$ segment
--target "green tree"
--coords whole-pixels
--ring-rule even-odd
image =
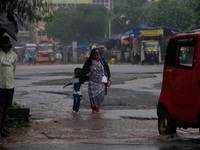
[[[123,10],[123,7],[120,5],[116,5],[113,10],[112,21],[112,34],[116,34],[123,33],[128,30],[128,26],[126,24],[127,19]]]
[[[127,0],[124,5],[115,5],[114,9],[113,10],[112,29],[112,33],[117,34],[124,32],[129,30],[129,27],[138,26],[140,24],[141,24],[142,13],[143,7],[142,7],[146,0]],[[127,24],[128,23],[130,24]]]
[[[143,14],[142,21],[145,24],[149,26],[155,27],[162,26],[167,26],[176,28],[184,31],[188,29],[191,23],[192,13],[190,5],[189,4],[191,3],[181,2],[180,2],[176,0],[172,1],[168,0],[162,0],[160,1],[155,3],[147,7],[143,10]]]
[[[52,21],[53,22],[47,22],[45,29],[49,36],[61,42],[69,44],[73,41],[77,41],[79,44],[84,43],[88,41],[93,41],[103,39],[106,33],[107,26],[108,22],[107,10],[105,7],[97,5],[95,6],[83,5],[83,4],[76,7],[64,8],[60,8],[56,11],[54,13],[54,17]]]
[[[192,22],[190,28],[190,30],[197,29],[199,29],[200,27],[200,1],[199,0],[195,0],[191,5],[191,8],[193,8],[192,11]]]
[[[3,13],[3,12],[13,14],[13,13],[17,13],[19,22],[23,25],[23,22],[26,20],[30,22],[30,23],[34,23],[39,21],[43,18],[47,19],[45,20],[50,20],[52,17],[51,8],[49,8],[47,4],[47,0],[11,0],[1,0],[0,8],[0,12]]]
[[[113,29],[112,33],[116,34],[128,31],[128,27],[125,22],[130,19],[131,27],[134,27],[140,24],[144,24],[151,27],[155,27],[164,26],[173,27],[180,30],[187,31],[185,30],[195,29],[200,27],[200,1],[198,0],[193,1],[195,2],[188,2],[176,0],[161,0],[150,5],[151,6],[144,7],[145,0],[144,1],[136,0],[127,0],[125,4],[123,5],[116,5],[113,10],[113,16],[112,25]]]

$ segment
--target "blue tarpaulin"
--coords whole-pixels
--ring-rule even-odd
[[[140,34],[140,30],[149,30],[162,29],[166,29],[170,30],[168,32],[170,31],[170,35],[175,34],[181,32],[183,32],[174,28],[164,26],[162,27],[149,27],[143,24],[138,25],[140,26],[134,27],[130,30],[132,31],[128,31],[122,34],[121,36],[127,36],[131,34],[134,34],[134,37],[132,35],[131,38],[138,38],[139,38]],[[111,39],[115,39],[119,36],[115,35],[114,35],[111,37]],[[130,38],[128,37],[124,38],[127,40]]]
[[[134,33],[134,36],[131,35],[131,36],[130,36],[131,38],[139,38],[140,35],[140,31],[139,30],[131,30],[132,32],[131,32],[132,35]],[[126,35],[129,35],[130,31],[126,32],[127,33]],[[129,39],[129,36],[124,39],[127,40]],[[124,34],[125,35],[125,34]]]
[[[127,31],[127,32],[122,35],[125,36],[126,36],[135,32],[134,31],[132,28],[131,31]]]
[[[75,48],[77,49],[82,49],[90,47],[91,46],[85,45],[80,45]]]
[[[138,30],[148,30],[157,29],[154,27],[149,27],[145,25],[141,24],[139,26],[135,27],[132,28],[130,33],[130,31],[128,31],[122,35],[126,36],[130,34],[134,34],[134,38],[138,38],[140,34],[140,31]],[[127,39],[130,37],[125,38]]]
[[[86,49],[87,51],[87,48],[91,47],[87,45],[80,45],[75,48],[77,52],[81,52],[82,54]]]
[[[117,35],[113,35],[112,37],[111,35],[111,39],[116,39],[117,37]]]
[[[140,31],[139,30],[135,30],[134,34],[134,38],[139,38],[140,36]]]

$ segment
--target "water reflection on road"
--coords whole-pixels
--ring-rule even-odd
[[[29,144],[21,146],[19,145],[14,147],[10,146],[5,148],[4,147],[0,148],[0,150],[199,150],[200,146],[199,143],[200,141],[198,140],[192,140],[186,141],[182,140],[184,141],[174,141],[176,145],[172,146],[171,144],[167,144],[163,140],[164,144],[156,145],[159,143],[155,143],[149,144],[147,143],[142,145],[139,143],[119,143],[121,142],[113,143],[97,143],[99,142],[93,143],[86,143],[88,142],[82,143],[68,143],[60,141],[55,141],[55,144],[54,142],[41,144],[33,144],[31,145]]]
[[[157,119],[139,118],[132,118],[121,116],[123,114],[117,114],[122,117],[114,118],[106,116],[109,111],[103,111],[99,114],[91,114],[91,112],[87,110],[81,110],[80,114],[67,113],[66,117],[46,122],[42,125],[42,121],[39,127],[30,129],[28,131],[27,140],[20,144],[20,142],[15,144],[11,143],[6,145],[6,147],[1,147],[0,150],[40,150],[57,150],[66,149],[75,150],[79,149],[84,150],[138,150],[195,150],[200,149],[200,137],[198,133],[198,129],[190,129],[184,130],[179,128],[176,135],[162,136],[158,134],[157,127]],[[42,137],[39,137],[39,141],[37,140],[28,140],[31,132],[36,136],[42,133],[46,138]]]
[[[200,137],[198,133],[198,129],[187,129],[189,130],[178,129],[176,135],[162,136],[158,135],[157,126],[157,121],[145,118],[140,120],[127,118],[116,119],[112,119],[104,116],[108,113],[104,111],[99,114],[91,114],[87,112],[87,114],[79,114],[77,115],[73,114],[61,120],[58,120],[58,125],[57,127],[61,129],[58,135],[55,132],[47,133],[48,137],[59,139],[60,136],[64,140],[71,141],[77,148],[86,149],[94,148],[98,150],[103,149],[108,149],[127,150],[131,149],[138,150],[146,150],[144,149],[153,150],[195,150],[200,148]],[[57,135],[57,137],[54,136]],[[63,145],[63,143],[60,144]]]

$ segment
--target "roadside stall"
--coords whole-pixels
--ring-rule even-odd
[[[86,59],[89,58],[90,50],[90,46],[86,45],[80,45],[76,47],[75,50],[77,53],[77,63],[81,63],[85,62]]]
[[[163,61],[165,57],[165,53],[168,39],[174,35],[181,32],[181,31],[174,28],[164,26],[162,27],[149,27],[145,25],[142,24],[138,26],[133,28],[131,28],[135,31],[134,34],[133,45],[134,57],[136,61],[136,55],[137,53],[137,58],[139,57],[141,64],[144,64],[145,62],[153,64],[154,63],[158,64],[163,62],[161,61]],[[137,30],[137,34],[136,32]],[[134,41],[135,39],[135,43]]]
[[[147,63],[151,63],[151,64],[155,63],[158,64],[162,62],[161,54],[162,56],[160,45],[162,44],[160,39],[163,38],[163,29],[156,29],[152,30],[140,30],[141,33],[140,36],[143,40],[141,42],[141,62],[142,64]]]

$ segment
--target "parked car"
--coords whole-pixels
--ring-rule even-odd
[[[183,33],[175,36],[170,39],[168,44],[164,66],[162,88],[157,108],[158,122],[158,129],[159,133],[163,135],[176,133],[176,127],[185,128],[191,127],[196,128],[200,128],[200,30],[196,30],[188,33]],[[182,53],[183,48],[187,54],[187,58],[183,62]]]

